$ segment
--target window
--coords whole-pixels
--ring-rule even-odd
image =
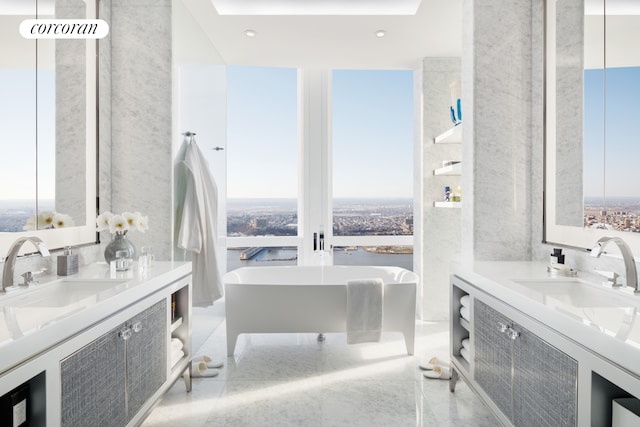
[[[227,137],[228,141],[227,216],[227,234],[232,237],[253,236],[297,236],[298,149],[297,122],[297,73],[296,69],[231,66],[228,69],[228,114]]]
[[[388,240],[379,246],[364,246],[358,236],[413,236],[413,75],[411,71],[381,70],[337,70],[332,73],[332,98],[333,236],[348,236],[353,249],[348,246],[335,247],[334,260],[335,264],[396,265],[412,268],[412,247]]]
[[[313,236],[324,232],[326,249],[334,248],[334,264],[359,265],[397,265],[412,269],[413,217],[413,73],[409,71],[333,71],[276,69],[259,67],[228,67],[228,179],[227,224],[228,270],[249,265],[305,264],[319,262],[314,253]]]

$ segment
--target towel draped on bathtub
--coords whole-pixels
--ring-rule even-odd
[[[382,279],[377,278],[367,279],[351,280],[347,282],[347,314],[346,323],[348,344],[352,344],[366,342],[375,342],[380,341],[382,329],[383,311],[383,302],[384,284]]]

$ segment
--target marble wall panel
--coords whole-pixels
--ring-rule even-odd
[[[451,101],[449,85],[452,81],[460,79],[460,58],[425,58],[423,62],[423,154],[422,165],[423,169],[422,254],[423,259],[422,272],[422,318],[426,320],[442,320],[448,318],[449,304],[449,263],[459,256],[461,244],[461,209],[434,208],[433,201],[443,201],[445,185],[455,189],[461,184],[461,178],[457,176],[433,176],[433,170],[442,166],[442,160],[461,160],[461,144],[434,144],[433,140],[436,136],[453,127],[449,112]],[[462,104],[464,118],[465,104],[463,99]],[[465,194],[463,187],[463,199]]]
[[[465,226],[464,254],[476,260],[510,260],[530,258],[531,209],[531,60],[531,0],[512,1],[507,9],[499,0],[466,1],[463,5],[465,23],[464,32],[473,32],[463,37],[463,81],[467,82],[463,89],[463,96],[469,99],[467,113],[473,116],[470,123],[465,123],[465,136],[463,161],[472,163],[470,174],[463,182],[473,191],[472,202],[463,211]],[[465,138],[468,134],[472,135],[471,142]]]
[[[111,208],[113,212],[139,211],[148,216],[150,229],[144,234],[134,232],[130,237],[137,247],[152,245],[158,260],[170,259],[172,242],[172,108],[171,1],[162,1],[116,1],[112,2],[111,43],[112,72],[111,77],[111,144]]]

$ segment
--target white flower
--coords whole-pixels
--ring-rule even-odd
[[[148,228],[148,217],[143,215],[139,212],[124,212],[121,214],[114,214],[108,211],[105,211],[96,218],[97,231],[102,231],[109,230],[111,233],[124,234],[131,230],[135,230],[145,232]]]
[[[110,232],[113,233],[123,234],[129,230],[129,225],[126,219],[123,215],[114,215],[111,219],[109,223],[110,227]]]
[[[23,230],[27,231],[36,229],[37,217],[38,216],[29,217],[26,223],[23,227]]]
[[[97,230],[97,231],[101,231],[110,230],[110,224],[111,220],[114,215],[111,212],[107,211],[99,215],[96,220]]]
[[[121,215],[124,217],[127,222],[130,229],[133,229],[137,227],[137,224],[141,215],[138,211],[133,213],[129,212],[125,212]]]
[[[140,215],[136,224],[135,225],[137,230],[141,232],[144,232],[149,229],[148,224],[148,216],[146,216]]]
[[[38,216],[38,229],[41,229],[52,228],[54,223],[54,217],[57,213],[53,211],[46,211],[41,213]]]
[[[52,224],[53,228],[57,228],[70,227],[74,226],[74,222],[70,215],[64,214],[56,213],[54,214]]]

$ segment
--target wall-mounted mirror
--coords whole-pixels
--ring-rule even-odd
[[[546,145],[545,238],[548,242],[586,248],[590,248],[600,235],[618,235],[628,241],[637,241],[640,250],[640,223],[640,170],[637,166],[636,138],[640,133],[640,68],[640,49],[635,41],[640,34],[640,2],[627,0],[551,0],[546,2],[546,115]]]
[[[96,39],[24,39],[19,32],[19,25],[23,20],[36,18],[45,19],[97,18],[95,1],[74,0],[4,0],[0,4],[0,102],[0,138],[4,152],[0,159],[0,178],[3,188],[0,192],[0,257],[4,256],[10,243],[23,234],[38,235],[52,248],[95,242],[96,180]]]

